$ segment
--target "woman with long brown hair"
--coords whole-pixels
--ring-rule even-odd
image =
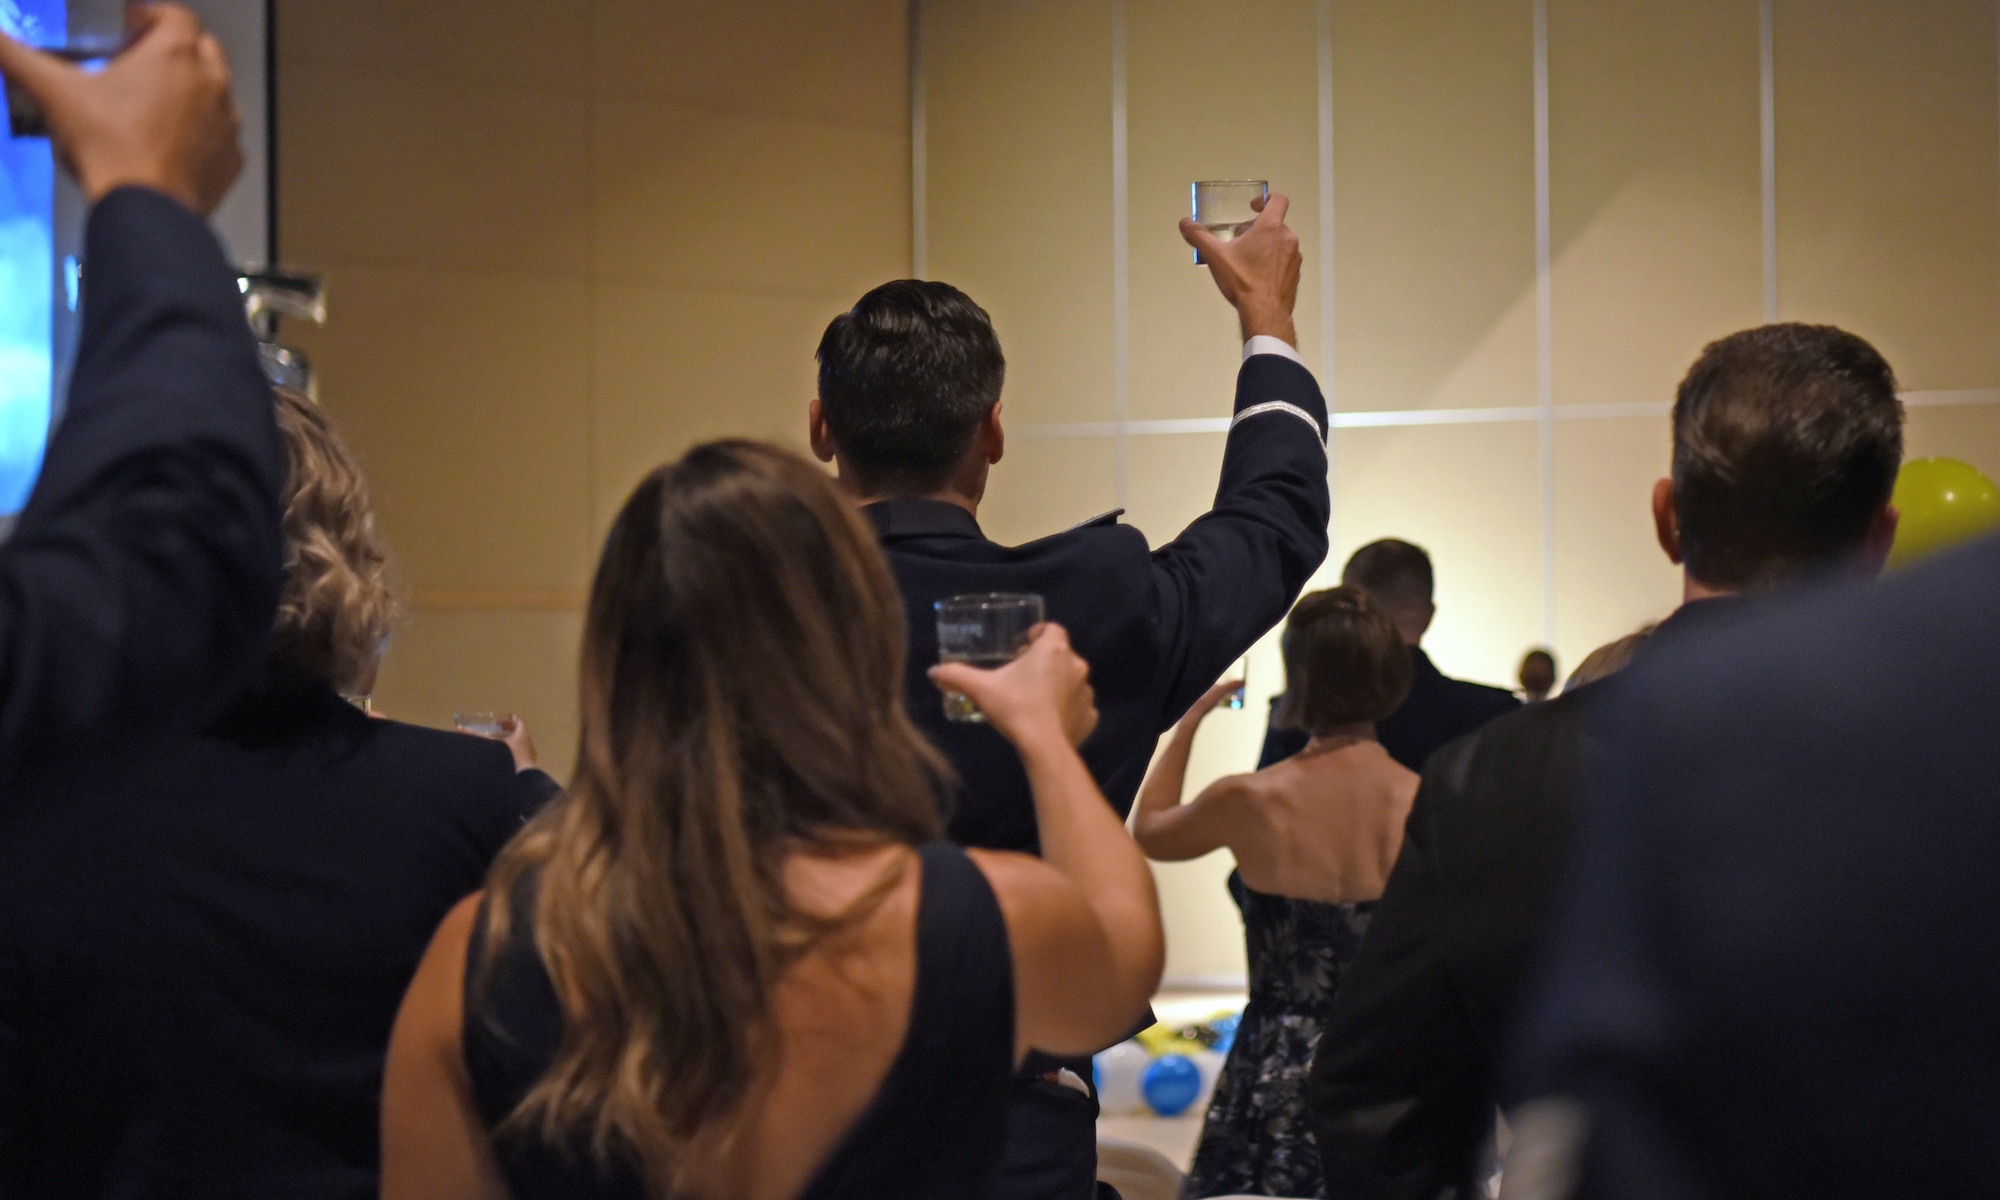
[[[497,864],[487,889],[446,918],[408,995],[391,1048],[383,1114],[386,1200],[595,1195],[758,1200],[977,1197],[1003,1136],[1001,1103],[1013,1066],[1028,1049],[1087,1054],[1133,1027],[1159,977],[1164,945],[1148,868],[1073,749],[1096,722],[1087,673],[1058,627],[1044,626],[1018,661],[996,672],[940,666],[938,682],[972,698],[996,731],[1018,747],[1034,785],[1045,857],[962,851],[941,842],[937,796],[946,768],[902,710],[903,618],[897,591],[870,530],[818,469],[771,446],[739,441],[705,445],[647,478],[626,505],[609,536],[591,595],[583,655],[581,758],[569,795],[526,830]]]

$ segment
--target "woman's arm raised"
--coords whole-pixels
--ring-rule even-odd
[[[1215,782],[1187,805],[1181,802],[1195,734],[1206,716],[1241,685],[1232,681],[1216,684],[1177,723],[1164,750],[1146,778],[1139,795],[1134,823],[1134,838],[1148,857],[1160,861],[1184,861],[1201,857],[1227,844],[1228,821],[1222,809],[1234,790],[1235,776]]]
[[[1157,987],[1164,964],[1164,938],[1155,888],[1145,860],[1074,749],[1095,726],[1097,717],[1086,664],[1074,652],[1059,625],[1038,628],[1027,651],[1011,665],[991,672],[951,663],[931,672],[938,685],[972,698],[990,723],[1019,749],[1034,793],[1042,859],[984,851],[974,856],[992,884],[1006,920],[1015,961],[1017,1053],[1033,1049],[1060,1055],[1090,1054],[1132,1031]]]

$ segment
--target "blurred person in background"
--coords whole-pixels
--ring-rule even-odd
[[[1586,656],[1565,682],[1564,691],[1574,690],[1622,671],[1630,664],[1658,626],[1658,622],[1649,622],[1633,633],[1599,647]]]
[[[948,833],[962,845],[1033,853],[1038,844],[1034,805],[1020,758],[992,728],[947,720],[924,670],[938,660],[935,602],[962,594],[1038,594],[1092,667],[1102,726],[1081,753],[1117,814],[1128,814],[1160,736],[1277,622],[1324,559],[1329,515],[1325,402],[1297,351],[1293,312],[1301,266],[1297,237],[1284,223],[1288,200],[1275,194],[1250,229],[1226,245],[1191,220],[1181,226],[1239,317],[1243,357],[1213,508],[1156,551],[1115,513],[1021,546],[1000,546],[984,534],[977,518],[989,475],[1005,451],[1001,397],[1006,361],[987,314],[959,290],[941,283],[901,281],[876,289],[831,323],[819,348],[820,391],[810,410],[810,441],[876,530],[904,597],[909,639],[906,692],[911,717],[957,770]],[[1010,1141],[996,1195],[1006,1200],[1087,1200],[1096,1193],[1096,1110],[1087,1055],[1039,1057],[1025,1067],[1008,1119]]]
[[[37,793],[79,756],[104,756],[160,728],[192,728],[212,715],[259,659],[280,589],[279,491],[283,465],[261,367],[232,270],[206,220],[235,180],[242,163],[228,67],[219,45],[184,8],[134,5],[128,48],[100,71],[90,72],[0,36],[0,72],[41,105],[60,159],[90,206],[79,349],[62,421],[50,441],[35,490],[0,553],[0,788],[11,802]],[[21,806],[0,804],[0,822]]]
[[[1557,665],[1551,652],[1546,649],[1538,648],[1530,651],[1525,655],[1517,671],[1517,680],[1520,686],[1520,697],[1524,703],[1537,703],[1548,699],[1557,684]]]
[[[1379,739],[1392,758],[1411,770],[1421,772],[1429,757],[1442,746],[1519,707],[1521,702],[1507,690],[1445,677],[1420,645],[1435,617],[1433,565],[1427,551],[1402,539],[1383,539],[1358,549],[1343,568],[1342,585],[1363,590],[1397,627],[1412,659],[1412,682],[1408,698],[1378,727]],[[1296,754],[1308,736],[1302,731],[1283,728],[1275,719],[1282,697],[1273,700],[1273,719],[1258,765],[1263,768]]]
[[[1134,835],[1151,859],[1184,862],[1225,847],[1233,853],[1244,881],[1250,997],[1208,1112],[1193,1164],[1191,1196],[1242,1194],[1301,1197],[1326,1196],[1306,1114],[1306,1074],[1325,1017],[1398,854],[1419,777],[1391,759],[1375,737],[1375,723],[1399,706],[1410,684],[1411,661],[1396,627],[1355,588],[1310,593],[1294,607],[1284,637],[1290,687],[1279,717],[1287,726],[1307,730],[1311,740],[1299,754],[1254,774],[1218,779],[1185,805],[1181,800],[1195,732],[1204,717],[1233,692],[1234,683],[1218,684],[1178,724],[1140,793]]]
[[[1596,718],[1624,680],[1616,676],[1496,721],[1439,752],[1425,772],[1400,858],[1333,1012],[1312,1069],[1312,1115],[1330,1194],[1360,1199],[1482,1196],[1495,1114],[1522,1098],[1499,1081],[1501,1045],[1522,1012],[1527,974],[1558,915],[1555,896],[1581,809],[1584,764]],[[1673,410],[1672,476],[1656,483],[1652,505],[1658,545],[1682,571],[1684,604],[1646,639],[1638,660],[1671,659],[1702,635],[1740,617],[1745,594],[1778,592],[1822,576],[1873,577],[1884,563],[1897,527],[1891,494],[1903,451],[1903,411],[1892,369],[1868,342],[1832,327],[1787,324],[1744,331],[1708,346],[1681,383]],[[1745,911],[1723,919],[1760,924],[1764,916]],[[1807,725],[1816,718],[1807,708],[1792,718]]]
[[[365,689],[396,612],[364,479],[320,410],[298,394],[277,395],[278,423],[288,458],[284,521],[286,581],[264,670],[219,720],[200,733],[165,733],[71,769],[44,807],[16,824],[0,856],[0,1195],[102,1198],[283,1196],[305,1200],[363,1200],[378,1188],[378,1105],[387,1040],[398,1004],[438,920],[479,883],[496,854],[555,788],[540,772],[518,773],[504,745],[370,718],[341,697]]]
[[[962,849],[944,841],[938,782],[949,769],[904,711],[902,600],[870,527],[819,468],[774,446],[738,441],[702,445],[641,483],[611,530],[591,594],[581,672],[583,746],[573,788],[508,849],[482,896],[461,904],[441,926],[397,1022],[384,1101],[385,1200],[585,1196],[765,1200],[954,1200],[985,1195],[1002,1145],[1013,1069],[1031,1047],[1082,1055],[1130,1030],[1158,982],[1165,953],[1157,900],[1145,861],[1073,749],[1097,724],[1088,670],[1058,625],[1041,625],[1023,655],[997,672],[941,665],[934,685],[969,697],[1022,758],[1036,811],[1043,857]]]

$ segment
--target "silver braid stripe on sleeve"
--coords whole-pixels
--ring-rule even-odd
[[[1312,430],[1315,439],[1325,448],[1325,437],[1322,433],[1319,422],[1307,411],[1291,403],[1282,401],[1270,401],[1248,407],[1237,413],[1231,423],[1231,430],[1248,419],[1270,413],[1283,413],[1293,416],[1302,421]]]

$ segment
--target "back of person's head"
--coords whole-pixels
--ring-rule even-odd
[[[1564,684],[1566,692],[1614,675],[1629,666],[1657,628],[1657,623],[1649,623],[1633,633],[1599,647],[1586,656]]]
[[[1553,655],[1546,649],[1537,648],[1529,651],[1523,658],[1518,671],[1518,680],[1525,691],[1537,694],[1545,694],[1554,688],[1556,681],[1556,664]]]
[[[1401,539],[1384,539],[1365,545],[1352,555],[1342,571],[1342,585],[1365,591],[1377,607],[1392,618],[1408,644],[1416,644],[1428,627],[1435,612],[1433,598],[1435,582],[1432,562],[1425,549]]]
[[[879,286],[831,323],[818,348],[820,406],[845,470],[851,471],[863,488],[875,494],[923,495],[942,489],[969,452],[978,429],[1000,399],[1007,365],[987,313],[961,291],[944,283],[906,280]]]
[[[378,536],[368,486],[355,460],[317,404],[294,391],[276,390],[277,422],[288,463],[283,517],[285,583],[274,631],[270,662],[278,673],[320,680],[344,692],[360,691],[371,676],[398,610],[387,576],[387,555]]]
[[[826,935],[865,917],[896,884],[892,877],[836,920],[815,920],[790,903],[784,880],[788,851],[802,845],[916,843],[939,836],[938,788],[948,769],[905,715],[903,601],[870,529],[822,471],[780,448],[744,440],[703,444],[642,481],[612,526],[592,588],[582,649],[580,761],[570,791],[505,851],[488,886],[503,899],[529,874],[538,876],[532,933],[562,1000],[566,1034],[556,1061],[511,1120],[560,1144],[627,1150],[645,1165],[654,1195],[681,1194],[677,1170],[702,1160],[777,1048],[766,1019],[778,976]],[[490,946],[508,938],[505,902],[493,905]]]
[[[1319,734],[1344,725],[1378,722],[1395,712],[1409,693],[1413,670],[1410,655],[1395,624],[1362,589],[1344,586],[1305,595],[1293,608],[1283,639],[1288,687],[1275,718],[1279,726]]]
[[[1709,345],[1681,383],[1674,410],[1673,507],[1681,558],[1692,578],[1714,589],[1743,590],[1772,588],[1849,560],[1860,552],[1890,499],[1903,453],[1903,413],[1893,369],[1867,341],[1834,327],[1781,323],[1741,332]]]

